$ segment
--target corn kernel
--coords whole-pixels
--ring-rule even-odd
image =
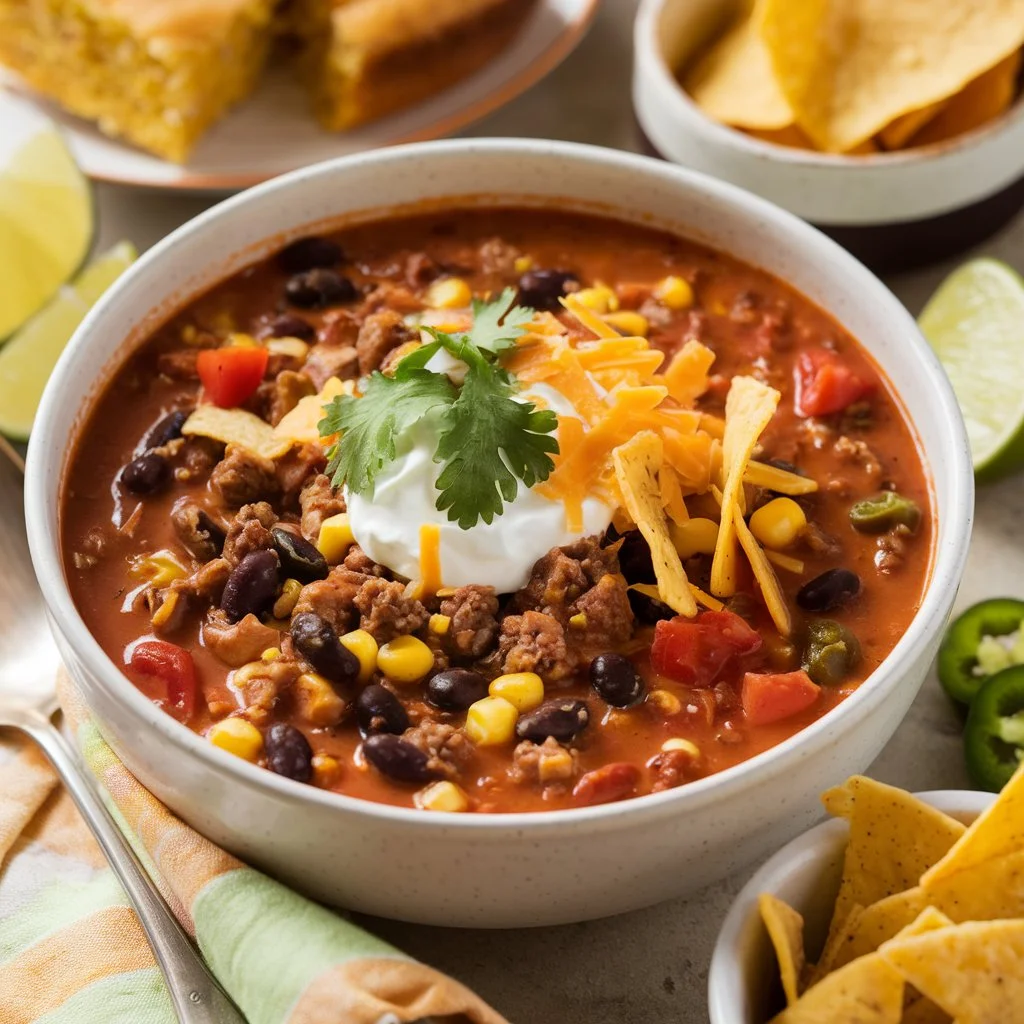
[[[247,761],[254,762],[258,760],[263,748],[263,737],[259,730],[251,723],[243,718],[233,717],[215,723],[206,734],[209,741],[216,746]]]
[[[538,762],[538,776],[541,783],[567,779],[573,777],[575,766],[572,754],[567,750],[562,748],[557,751],[549,753],[542,749]]]
[[[272,610],[274,618],[285,620],[289,618],[297,602],[302,589],[302,583],[289,577],[282,586],[282,592],[274,604]]]
[[[431,632],[437,635],[445,635],[449,632],[451,623],[451,617],[443,614],[432,614],[429,620],[428,627]]]
[[[806,525],[806,516],[801,506],[790,497],[780,497],[772,500],[755,511],[749,521],[750,530],[758,541],[766,547],[774,549],[783,549],[794,543]]]
[[[659,689],[651,691],[648,695],[648,700],[652,703],[664,714],[668,716],[679,714],[682,710],[682,704],[678,697],[668,691]]]
[[[299,338],[289,337],[270,338],[266,342],[266,348],[271,355],[285,356],[304,363],[309,353],[309,344]]]
[[[351,527],[348,512],[342,512],[323,520],[319,533],[316,546],[329,564],[336,564],[342,560],[348,549],[354,542],[354,536]]]
[[[544,699],[544,685],[540,676],[532,672],[521,672],[501,675],[492,680],[488,688],[489,696],[503,698],[510,703],[520,712],[528,711],[540,705]]]
[[[232,332],[228,334],[226,341],[226,346],[231,347],[241,347],[252,348],[257,347],[257,342],[251,335],[240,332]]]
[[[194,324],[187,324],[181,329],[180,336],[181,340],[185,345],[190,346],[195,343],[198,337],[198,331]]]
[[[410,683],[417,682],[430,672],[434,665],[434,655],[430,648],[416,637],[408,635],[398,637],[380,648],[377,658],[377,666],[388,679],[398,683]]]
[[[450,781],[439,781],[431,784],[415,794],[414,801],[417,807],[424,810],[451,812],[462,812],[468,809],[469,803],[468,797],[462,789]]]
[[[517,257],[514,261],[514,269],[516,273],[521,274],[525,273],[534,268],[534,261],[532,257],[525,255]]]
[[[681,559],[685,560],[697,554],[713,554],[716,546],[719,528],[718,524],[712,520],[703,518],[693,518],[681,524],[669,522],[669,531],[674,545]]]
[[[438,280],[429,287],[425,299],[428,306],[440,309],[461,309],[470,306],[472,301],[472,292],[467,282],[460,278],[451,277]]]
[[[265,649],[260,656],[260,661],[268,664],[277,660],[281,657],[282,651],[277,647],[270,647]]]
[[[168,625],[177,607],[179,600],[179,593],[171,591],[166,597],[151,618],[151,623],[154,628],[159,630]]]
[[[693,305],[694,297],[691,285],[682,277],[675,275],[670,275],[661,281],[654,291],[654,295],[663,305],[672,310],[677,311],[689,308]]]
[[[313,780],[314,784],[321,788],[331,788],[340,777],[342,770],[341,763],[334,757],[319,754],[312,757]]]
[[[456,588],[448,587],[442,587],[437,590],[435,595],[439,598],[447,598],[453,596],[456,592]]]
[[[391,350],[384,358],[380,368],[382,373],[387,376],[392,376],[396,368],[401,361],[421,347],[422,343],[416,340],[412,340],[404,343]]]
[[[664,752],[681,751],[687,753],[695,759],[699,758],[701,753],[699,747],[694,743],[688,739],[680,737],[673,737],[668,739],[662,744],[661,749]]]
[[[346,708],[346,701],[339,696],[327,679],[313,671],[300,675],[291,688],[298,712],[310,725],[319,728],[325,728],[338,724]]]
[[[500,696],[488,696],[472,704],[468,709],[465,727],[466,734],[472,742],[480,746],[500,745],[510,742],[514,737],[518,711],[512,703]]]
[[[568,623],[574,628],[582,629],[587,627],[588,623],[587,613],[581,612],[571,616]]]
[[[167,549],[162,549],[147,555],[133,559],[129,569],[129,575],[134,579],[144,580],[151,583],[157,587],[163,587],[176,580],[186,577],[189,573],[173,553]]]
[[[581,289],[574,293],[574,298],[584,306],[602,315],[617,311],[619,307],[618,297],[614,291],[606,285],[599,283],[592,287]]]
[[[646,337],[649,332],[649,322],[646,317],[636,311],[623,311],[606,314],[603,318],[605,323],[627,336],[640,337]]]
[[[378,651],[378,645],[374,637],[368,631],[357,629],[340,637],[340,643],[356,657],[360,665],[359,681],[364,683],[369,681],[377,667]]]

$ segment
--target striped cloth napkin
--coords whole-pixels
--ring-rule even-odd
[[[251,1024],[400,1024],[426,1018],[482,1024],[507,1023],[463,985],[415,961],[343,919],[239,862],[181,822],[132,776],[103,741],[66,677],[61,684],[62,706],[87,765],[100,781],[102,796],[187,932],[195,938],[210,968]],[[0,740],[0,1020],[5,1024],[178,1024],[163,980],[138,919],[75,808],[37,748],[13,734]]]

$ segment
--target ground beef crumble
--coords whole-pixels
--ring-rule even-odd
[[[562,624],[553,616],[535,611],[527,611],[520,615],[509,615],[502,621],[499,642],[499,653],[505,673],[529,671],[538,673],[547,682],[555,682],[572,675],[576,662],[575,653],[568,647]]]
[[[347,506],[341,493],[334,489],[329,478],[323,474],[319,474],[304,484],[299,497],[299,503],[301,511],[301,532],[305,538],[314,542],[318,539],[321,526],[324,520],[336,514],[346,511]]]
[[[476,585],[458,587],[453,594],[442,601],[440,612],[451,620],[446,638],[446,646],[452,655],[463,658],[480,658],[492,647],[498,631],[497,617],[499,602],[494,588]]]
[[[211,481],[228,505],[238,507],[278,496],[279,488],[275,465],[273,461],[239,445],[229,444],[225,456],[215,467],[211,475]]]
[[[278,521],[278,517],[269,503],[264,500],[241,507],[229,526],[223,550],[223,556],[233,568],[248,554],[258,550],[266,550],[273,547],[273,541],[270,530]]]
[[[416,747],[428,756],[427,769],[435,777],[449,779],[457,777],[460,768],[472,753],[473,745],[463,731],[449,724],[425,719],[418,724],[408,729],[403,733],[402,738]]]
[[[406,584],[399,582],[393,582],[378,578],[369,578],[362,584],[354,598],[354,603],[360,614],[360,627],[373,635],[378,643],[385,643],[399,636],[415,633],[425,625],[430,614],[421,602],[406,595]]]

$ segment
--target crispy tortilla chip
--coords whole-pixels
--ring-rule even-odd
[[[779,129],[746,129],[747,134],[766,142],[785,147],[806,150],[811,150],[815,148],[810,138],[799,128],[795,125],[790,125]]]
[[[847,152],[904,115],[950,97],[1015,51],[1024,43],[1024,4],[1017,0],[904,0],[898,3],[890,0],[763,0],[754,16],[779,87],[793,111],[795,121],[825,152]]]
[[[330,377],[318,394],[302,398],[293,409],[284,416],[273,429],[275,437],[292,441],[296,443],[319,443],[321,439],[317,425],[324,416],[324,407],[336,397],[343,394],[353,395],[355,391],[355,381],[349,380],[343,381],[336,377]]]
[[[650,548],[661,601],[678,613],[691,618],[697,615],[697,605],[678,554],[671,540],[658,481],[663,455],[663,446],[660,437],[651,431],[642,431],[629,441],[615,448],[612,453],[616,476],[627,509]]]
[[[751,532],[745,521],[740,507],[736,504],[733,508],[732,520],[738,541],[750,564],[775,627],[783,637],[788,637],[792,631],[792,620],[788,605],[772,565],[765,552]],[[720,527],[719,540],[724,529]],[[723,527],[725,521],[723,510]]]
[[[277,458],[285,454],[293,445],[290,439],[275,436],[274,429],[258,416],[239,408],[225,409],[212,405],[199,405],[182,426],[182,433],[187,436],[194,435],[204,436],[229,444],[236,444],[269,459]]]
[[[822,967],[828,970],[833,970],[861,957],[877,951],[880,946],[914,922],[928,907],[928,899],[921,887],[915,887],[880,900],[868,907],[855,908],[856,912],[849,915],[845,924],[841,927],[833,945],[833,955],[826,968],[823,956]]]
[[[879,132],[877,138],[882,148],[886,150],[893,150],[903,148],[908,141],[943,109],[949,101],[941,100],[905,114],[897,118]]]
[[[843,950],[855,932],[859,918],[864,911],[863,907],[857,905],[851,908],[844,921],[837,924],[834,916],[819,962],[808,972],[807,988],[835,969],[840,959],[844,965],[857,957],[843,955]]]
[[[682,85],[699,107],[710,117],[725,124],[751,129],[784,129],[794,122],[793,112],[775,79],[769,57],[749,15],[742,15],[720,36],[683,77]]]
[[[798,496],[813,493],[819,489],[816,480],[751,459],[746,468],[743,479],[746,483],[791,496]]]
[[[901,1024],[953,1024],[952,1017],[928,998],[922,995],[906,1004],[901,1019]]]
[[[734,511],[740,509],[744,474],[758,440],[775,413],[780,397],[780,393],[750,376],[736,376],[732,380],[726,403],[722,469],[723,476],[721,525],[711,571],[711,592],[717,597],[730,597],[735,593],[737,582],[737,544]],[[769,565],[768,574],[774,576]]]
[[[959,136],[993,120],[1009,108],[1015,98],[1019,71],[1021,67],[1022,53],[1018,50],[977,78],[946,103],[943,110],[908,141],[910,146],[925,146]]]
[[[998,856],[955,874],[932,879],[922,885],[929,901],[957,922],[972,920],[989,920],[1007,917],[1024,917],[1024,849],[1009,854]]]
[[[987,922],[971,922],[908,937],[900,936],[884,944],[877,955],[894,968],[921,993],[954,1017],[958,1024],[1000,1024],[1022,1020],[1024,1006],[1024,920],[998,920]]]
[[[787,999],[787,1005],[793,1005],[799,998],[799,983],[805,964],[803,933],[804,921],[799,913],[783,901],[768,893],[759,895],[760,913],[777,957],[782,985]]]

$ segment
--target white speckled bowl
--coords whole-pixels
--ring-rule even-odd
[[[773,1005],[773,993],[781,997],[776,958],[760,915],[758,900],[761,893],[774,894],[804,915],[809,960],[814,960],[822,948],[839,887],[848,828],[846,821],[834,819],[820,824],[783,847],[758,870],[734,900],[717,938],[708,983],[710,1024],[765,1024],[779,1007]],[[925,802],[968,824],[995,800],[994,794],[962,790],[917,793]]]
[[[962,422],[949,383],[907,312],[883,285],[844,251],[798,219],[740,190],[665,163],[594,148],[545,141],[463,140],[390,149],[306,168],[234,197],[191,221],[142,257],[88,316],[56,368],[43,400],[29,453],[27,513],[32,554],[62,653],[110,743],[136,775],[185,820],[234,853],[327,902],[379,915],[442,925],[506,927],[570,922],[627,911],[696,889],[765,854],[814,821],[818,791],[867,766],[898,726],[927,671],[963,570],[973,509],[973,478]],[[135,689],[89,634],[75,608],[64,579],[58,543],[58,501],[73,434],[92,397],[132,344],[199,291],[311,228],[411,204],[494,203],[507,202],[597,211],[678,231],[774,272],[831,312],[866,345],[901,393],[924,453],[937,515],[930,581],[922,607],[886,662],[840,707],[787,742],[728,771],[681,788],[617,804],[567,811],[489,816],[433,814],[369,803],[301,785],[234,758],[178,724]]]

